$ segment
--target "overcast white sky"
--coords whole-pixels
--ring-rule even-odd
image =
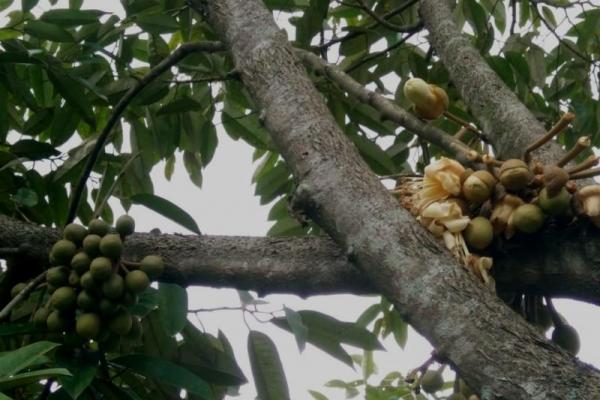
[[[152,173],[156,194],[171,200],[191,214],[205,235],[264,235],[271,224],[265,220],[270,206],[260,206],[250,182],[254,167],[251,159],[252,149],[242,141],[235,142],[226,135],[222,128],[218,126],[219,144],[214,160],[204,172],[204,182],[202,190],[191,184],[183,166],[179,162],[170,183],[164,179],[162,163],[155,167]],[[332,399],[340,399],[345,397],[342,391],[323,389],[323,384],[329,380],[339,378],[347,380],[360,379],[359,373],[310,346],[300,356],[293,336],[267,324],[258,323],[251,318],[247,318],[251,327],[268,333],[276,342],[286,371],[292,399],[309,399],[308,389],[320,390]],[[293,309],[315,309],[343,320],[353,321],[369,305],[376,302],[379,298],[344,295],[314,297],[304,300],[295,296],[273,295],[266,298],[276,309],[283,305]],[[600,366],[600,348],[597,344],[600,316],[600,312],[597,307],[571,301],[556,301],[557,308],[580,333],[582,345],[580,359]],[[246,351],[247,328],[239,311],[206,312],[201,315],[202,326],[209,332],[216,334],[218,330],[224,331],[234,346],[237,359],[248,378],[252,378]],[[385,342],[386,352],[377,352],[375,359],[382,375],[392,371],[406,372],[426,360],[431,349],[427,342],[411,330],[406,351],[401,351],[392,340]],[[240,305],[236,291],[222,289],[189,288],[190,308],[205,308]],[[163,232],[182,232],[183,228],[140,206],[134,206],[129,214],[136,218],[137,230],[144,231],[157,227]],[[122,9],[118,0],[85,0],[83,8],[94,8],[112,11],[123,16]],[[252,383],[242,387],[239,399],[254,399],[256,393]],[[47,2],[41,1],[34,11],[37,15],[50,8]],[[61,0],[56,7],[65,7],[67,0]],[[359,353],[358,349],[348,348],[352,354]],[[190,316],[191,321],[197,322],[194,316]],[[20,7],[20,2],[16,0],[15,5]]]

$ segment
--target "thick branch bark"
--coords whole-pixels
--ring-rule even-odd
[[[303,296],[343,293],[362,294],[373,294],[377,291],[370,286],[368,280],[331,239],[324,237],[298,237],[280,238],[182,235],[137,233],[126,239],[123,259],[137,261],[151,253],[160,255],[167,261],[167,270],[160,280],[187,286],[202,286],[225,287],[256,291],[262,294],[285,293]],[[494,254],[495,265],[494,274],[499,290],[572,298],[600,305],[600,231],[593,227],[573,227],[549,231],[525,244],[521,241]],[[0,247],[16,247],[23,243],[29,243],[32,264],[45,265],[51,244],[60,237],[60,231],[26,223],[0,215]],[[31,270],[30,278],[38,273],[40,268]]]
[[[430,34],[428,39],[448,71],[451,79],[458,89],[463,99],[473,115],[480,123],[484,132],[493,144],[500,158],[521,158],[528,145],[545,133],[544,127],[501,80],[471,44],[454,23],[451,11],[446,1],[430,0],[421,0],[420,13]],[[532,154],[545,163],[556,162],[562,154],[562,147],[555,142],[551,142]]]
[[[328,112],[324,101],[305,73],[283,34],[275,24],[271,15],[259,0],[211,0],[205,3],[211,24],[231,50],[236,68],[261,111],[268,129],[299,183],[296,199],[350,256],[367,276],[373,287],[391,300],[401,312],[404,319],[431,341],[437,349],[481,395],[482,399],[543,399],[592,398],[600,396],[600,373],[591,367],[581,363],[549,342],[504,305],[477,280],[458,265],[438,242],[430,237],[397,203],[368,169]]]

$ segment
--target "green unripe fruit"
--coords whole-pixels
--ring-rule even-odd
[[[59,266],[50,268],[46,272],[46,281],[50,284],[56,287],[64,286],[68,284],[69,272],[67,268],[63,266]]]
[[[110,278],[112,274],[112,263],[110,259],[105,257],[98,257],[93,260],[90,265],[90,272],[95,281],[100,282],[104,281]]]
[[[101,239],[100,246],[100,251],[103,256],[116,260],[120,257],[123,247],[122,242],[118,234],[108,234]]]
[[[566,324],[557,326],[552,333],[551,340],[558,345],[572,354],[575,355],[579,352],[580,346],[580,342],[578,334],[576,330],[571,326]]]
[[[565,214],[568,210],[570,206],[571,197],[567,190],[563,187],[558,194],[552,197],[548,197],[548,193],[546,188],[542,189],[539,194],[538,203],[544,212],[550,215],[555,216],[561,215]]]
[[[86,228],[79,224],[71,223],[66,226],[63,232],[64,238],[68,240],[77,244],[81,244],[86,236],[87,232]]]
[[[62,311],[69,311],[74,309],[76,305],[77,297],[75,290],[72,288],[67,286],[63,286],[55,290],[50,298],[50,302],[53,307],[57,310]]]
[[[88,271],[83,274],[80,279],[80,285],[85,289],[93,293],[97,291],[99,286],[99,284],[93,277],[90,271]]]
[[[107,298],[116,300],[120,298],[123,294],[125,288],[125,284],[123,279],[120,275],[116,274],[112,274],[109,279],[104,282],[102,286],[102,292]]]
[[[124,310],[119,310],[111,319],[109,323],[109,327],[112,332],[118,335],[123,336],[129,333],[131,329],[133,324],[131,315],[128,311]]]
[[[51,252],[51,257],[54,262],[60,264],[64,265],[68,265],[75,254],[77,250],[76,244],[68,240],[63,239],[56,242],[53,246]]]
[[[109,316],[115,314],[119,309],[119,305],[114,302],[108,299],[104,298],[100,301],[99,305],[99,309],[102,315]]]
[[[467,399],[463,394],[459,393],[453,393],[452,395],[447,398],[447,400],[467,400]]]
[[[79,294],[77,298],[77,305],[81,310],[86,311],[92,311],[98,308],[98,300],[92,293],[87,290],[82,290]]]
[[[142,325],[139,319],[135,317],[133,318],[132,319],[132,325],[130,330],[126,336],[126,338],[133,341],[137,341],[141,339],[143,334],[143,330]]]
[[[84,252],[79,252],[75,254],[71,261],[71,266],[78,274],[82,275],[89,270],[90,262],[91,264],[91,259],[89,255]]]
[[[122,236],[127,236],[131,234],[135,231],[135,221],[131,216],[127,215],[122,215],[117,219],[115,228],[118,233]]]
[[[493,227],[490,221],[483,217],[479,216],[471,220],[464,232],[464,238],[469,247],[480,250],[484,249],[490,245],[493,239]]]
[[[46,324],[49,330],[54,331],[63,331],[69,328],[70,324],[68,317],[62,314],[58,310],[54,310],[49,314],[47,319]]]
[[[161,257],[156,255],[150,255],[145,257],[141,262],[140,269],[148,275],[148,277],[154,279],[161,275],[164,270],[164,263]]]
[[[26,286],[26,283],[20,282],[22,283],[18,283],[12,287],[10,294],[11,294],[11,298],[13,298],[19,294]]]
[[[133,270],[126,274],[125,281],[127,289],[135,293],[140,293],[146,290],[150,285],[150,281],[146,273],[140,270]]]
[[[525,204],[520,206],[513,212],[512,219],[513,225],[518,231],[526,233],[533,233],[539,230],[542,226],[544,222],[544,214],[539,206],[532,204]]]
[[[90,234],[92,234],[97,235],[101,237],[105,235],[109,232],[110,228],[109,224],[99,219],[93,219],[88,225],[88,230]]]
[[[48,317],[50,312],[47,308],[43,307],[43,308],[38,309],[34,314],[32,318],[32,322],[37,326],[46,326],[47,320]]]
[[[509,159],[511,160],[504,161],[499,172],[499,177],[500,181],[505,188],[511,191],[516,192],[525,188],[533,178],[533,175],[525,162],[519,159]]]
[[[83,313],[77,318],[76,325],[76,331],[78,335],[86,339],[93,339],[97,337],[100,332],[101,325],[101,321],[100,317],[96,314],[92,313]]]
[[[496,184],[496,180],[492,174],[484,170],[479,170],[467,177],[462,186],[462,192],[465,198],[470,202],[476,204],[482,203],[491,197]]]
[[[94,234],[89,234],[91,235],[87,235],[83,241],[83,249],[87,255],[91,258],[98,256],[100,253],[99,245],[102,238],[98,235]]]
[[[69,274],[68,278],[68,282],[69,286],[78,287],[80,282],[80,278],[79,274],[75,271],[71,271]]]
[[[442,375],[439,371],[435,371],[427,370],[424,374],[421,380],[421,386],[423,390],[427,393],[431,394],[436,392],[440,390],[443,386],[444,382]]]
[[[135,305],[137,302],[137,295],[129,291],[125,291],[124,295],[123,296],[120,300],[120,302],[123,306],[128,307]]]

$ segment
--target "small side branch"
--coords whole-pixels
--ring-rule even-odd
[[[145,87],[188,55],[197,52],[214,52],[224,50],[224,46],[219,42],[208,42],[203,42],[185,43],[178,48],[168,57],[163,60],[153,68],[132,88],[124,95],[115,107],[109,119],[97,139],[94,147],[86,162],[83,172],[79,180],[72,193],[67,220],[67,224],[71,222],[75,219],[77,211],[86,183],[97,160],[102,152],[110,134],[115,126],[119,121],[122,114],[130,103]]]
[[[0,311],[0,321],[4,320],[9,316],[11,311],[23,300],[40,284],[43,282],[46,276],[46,271],[44,271],[29,283]]]
[[[385,97],[375,92],[370,91],[338,68],[325,62],[314,54],[303,50],[297,50],[296,54],[302,59],[304,63],[327,77],[338,84],[341,88],[357,99],[373,107],[381,113],[382,118],[388,119],[398,124],[415,133],[418,137],[435,145],[443,149],[463,162],[468,163],[472,163],[474,159],[473,154],[475,152],[459,140],[439,129],[423,123],[415,117]]]

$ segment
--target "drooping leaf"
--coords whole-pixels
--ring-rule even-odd
[[[112,360],[111,362],[122,367],[130,369],[139,374],[148,378],[159,381],[177,388],[202,396],[203,399],[210,400],[214,398],[209,384],[187,369],[180,366],[172,362],[159,358],[146,356],[141,354],[131,354],[122,356]]]
[[[186,290],[179,285],[166,283],[159,283],[158,292],[158,310],[164,327],[169,335],[173,336],[181,331],[185,326],[187,321],[188,299]]]
[[[63,368],[50,368],[13,375],[5,378],[0,378],[0,390],[6,390],[39,382],[44,379],[53,378],[63,376],[69,376],[71,375],[69,371]]]
[[[275,345],[271,339],[264,333],[257,331],[250,331],[248,338],[248,352],[256,389],[260,400],[285,400],[290,398],[287,382],[281,361]]]
[[[80,114],[81,118],[92,127],[95,127],[96,123],[95,115],[92,107],[88,100],[84,89],[77,79],[75,79],[64,69],[54,66],[51,68],[47,69],[48,76],[54,86],[57,90],[64,98],[69,105]]]
[[[286,315],[286,320],[291,329],[292,333],[293,333],[298,347],[301,353],[304,350],[308,333],[308,328],[303,324],[301,316],[297,312],[286,307],[284,307],[285,317]]]
[[[28,21],[23,30],[30,35],[43,40],[47,40],[57,42],[73,42],[74,40],[73,36],[69,32],[63,28],[57,25],[39,20],[31,20],[33,21]]]
[[[14,374],[38,362],[39,358],[59,346],[60,344],[46,341],[40,341],[0,355],[0,377],[6,377]]]
[[[45,12],[40,16],[40,20],[57,25],[65,27],[70,27],[90,24],[97,23],[99,19],[105,12],[98,10],[89,10],[63,9],[54,8]]]
[[[136,194],[129,199],[134,203],[143,205],[152,210],[177,223],[195,233],[200,235],[201,233],[196,223],[190,215],[178,206],[168,200],[153,194],[143,193],[145,194]]]
[[[158,34],[167,33],[175,31],[179,29],[179,25],[176,20],[172,17],[166,14],[143,14],[136,17],[136,22],[143,30],[154,34]]]
[[[34,140],[30,139],[23,139],[13,144],[10,148],[11,153],[19,157],[24,157],[32,161],[46,159],[52,156],[55,156],[61,153],[52,146],[52,145]]]

